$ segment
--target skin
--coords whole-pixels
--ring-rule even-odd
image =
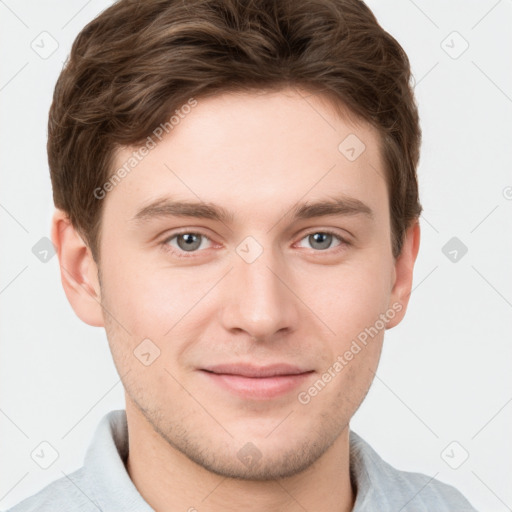
[[[128,473],[141,494],[156,511],[201,510],[293,511],[298,510],[351,511],[355,497],[349,474],[349,421],[366,395],[378,365],[384,333],[402,320],[408,303],[420,237],[418,222],[408,229],[400,257],[392,257],[388,196],[377,133],[372,127],[337,114],[325,98],[292,88],[273,92],[225,94],[202,100],[104,199],[99,266],[63,211],[55,211],[51,233],[58,252],[64,289],[76,314],[87,324],[105,327],[113,358],[125,388],[129,436]],[[312,371],[297,389],[270,399],[243,398],[211,382],[201,369],[208,365],[242,361],[260,365],[286,362]],[[181,217],[159,217],[141,223],[131,220],[142,207],[167,194],[175,199],[216,203],[233,213],[233,222]],[[353,340],[395,304],[395,314],[371,341],[307,404],[300,403],[296,395],[310,387],[350,347]],[[373,217],[362,214],[317,217],[293,221],[291,211],[297,202],[326,200],[342,195],[360,200],[373,210]],[[355,161],[349,161],[337,148],[349,134],[356,134],[367,148]],[[158,347],[161,355],[146,367],[132,352],[147,337]],[[178,229],[206,235],[196,252],[185,252],[174,235]],[[250,235],[260,244],[263,252],[253,263],[246,262],[236,249]],[[256,465],[244,464],[236,454],[250,442],[261,456]],[[330,230],[349,244],[334,237],[326,250],[309,235]],[[116,155],[116,168],[124,163],[135,148],[125,148]],[[163,250],[167,246],[186,257]]]

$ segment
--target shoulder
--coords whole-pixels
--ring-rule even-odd
[[[83,465],[78,469],[63,476],[17,504],[6,512],[67,512],[71,511],[84,512],[98,512],[99,510],[148,511],[152,510],[139,493],[130,478],[124,464],[128,451],[128,434],[125,410],[114,410],[104,415],[98,424],[85,455]]]
[[[477,512],[463,495],[454,487],[422,473],[402,471],[395,468],[383,460],[367,442],[352,431],[350,431],[350,440],[351,474],[357,487],[356,506],[353,511],[372,510],[372,506],[378,503],[380,511],[425,512],[433,511],[438,512]]]
[[[71,510],[79,512],[97,512],[100,508],[94,503],[94,498],[88,488],[86,480],[84,477],[84,468],[82,467],[74,472],[52,482],[33,495],[25,499],[6,511],[7,512],[68,512]]]

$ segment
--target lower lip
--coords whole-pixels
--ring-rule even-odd
[[[218,385],[244,398],[259,399],[271,399],[288,393],[300,386],[310,377],[313,372],[309,372],[295,375],[283,375],[259,378],[253,377],[246,377],[238,375],[224,374],[218,374],[206,371],[202,371],[209,379]]]

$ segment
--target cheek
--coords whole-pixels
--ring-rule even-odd
[[[389,279],[389,270],[381,259],[368,262],[356,263],[342,267],[330,277],[329,291],[322,294],[321,306],[326,322],[336,333],[338,338],[345,342],[357,336],[359,332],[373,325],[379,317],[380,314],[385,312],[388,304],[390,290],[388,285]]]
[[[122,323],[134,338],[142,336],[160,338],[166,335],[194,305],[198,303],[207,290],[206,284],[190,274],[173,269],[164,269],[146,268],[141,264],[134,262],[125,262],[118,265],[110,265],[105,271],[105,293],[108,297],[109,308],[114,317]]]

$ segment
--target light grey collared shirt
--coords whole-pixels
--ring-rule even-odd
[[[85,456],[84,465],[74,472],[51,483],[32,496],[23,500],[7,512],[99,512],[149,512],[154,511],[141,496],[131,480],[125,466],[128,453],[128,432],[125,409],[111,411],[103,417],[98,425]],[[453,487],[422,474],[399,471],[388,464],[360,437],[351,430],[350,435],[350,465],[351,477],[356,489],[356,501],[352,512],[477,512],[461,494]]]

